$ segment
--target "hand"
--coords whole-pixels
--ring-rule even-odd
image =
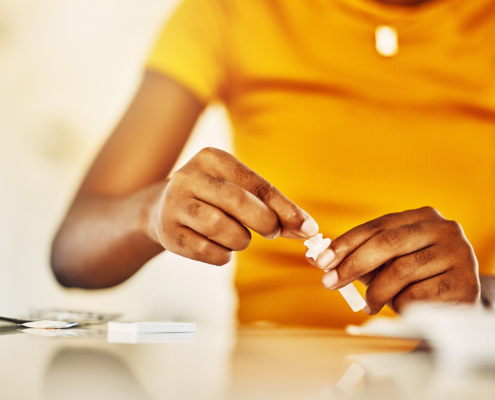
[[[320,254],[316,262],[307,259],[313,265],[326,270],[331,269],[323,276],[323,283],[328,290],[338,289],[357,279],[367,285],[366,300],[368,305],[364,311],[372,315],[378,313],[386,303],[397,312],[401,312],[410,304],[417,301],[455,304],[474,305],[479,302],[480,292],[477,261],[471,245],[466,238],[460,225],[456,222],[447,220],[436,210],[430,207],[386,215],[356,227],[345,233],[333,241],[327,250]]]
[[[150,237],[161,244],[165,249],[188,258],[216,265],[223,265],[231,259],[232,251],[243,251],[250,243],[251,235],[247,227],[269,239],[274,239],[280,236],[299,239],[311,237],[318,233],[318,225],[306,212],[287,199],[284,195],[267,181],[226,152],[211,147],[202,150],[183,167],[174,173],[149,217]]]

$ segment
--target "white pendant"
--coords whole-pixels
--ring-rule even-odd
[[[384,57],[392,57],[397,55],[399,49],[398,42],[398,34],[396,29],[390,26],[384,25],[379,25],[375,30],[375,43],[376,49],[379,54]]]

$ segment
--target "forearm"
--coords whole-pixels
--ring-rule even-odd
[[[114,286],[126,280],[136,272],[149,260],[164,250],[162,246],[153,239],[153,233],[149,226],[150,215],[167,182],[162,182],[128,196],[120,198],[99,197],[88,195],[79,195],[70,209],[53,242],[51,264],[56,277],[61,284],[68,287],[99,288]]]

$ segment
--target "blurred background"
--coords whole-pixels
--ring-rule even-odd
[[[232,285],[233,265],[214,267],[167,254],[155,258],[131,279],[116,288],[94,291],[62,288],[53,277],[49,264],[51,240],[87,168],[127,106],[140,81],[144,62],[164,22],[177,5],[179,0],[0,0],[0,315],[18,317],[35,308],[58,307],[92,311],[125,313],[123,318],[141,320],[183,320],[207,322],[231,322],[235,309],[235,297]],[[201,148],[211,146],[230,150],[229,126],[224,109],[213,106],[205,112],[177,166],[181,165]]]

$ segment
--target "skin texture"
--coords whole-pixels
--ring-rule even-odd
[[[417,301],[426,302],[430,301],[449,304],[474,306],[480,301],[480,283],[478,277],[478,264],[472,248],[465,236],[461,227],[457,222],[447,220],[436,210],[431,207],[423,208],[386,215],[354,228],[334,240],[326,251],[321,253],[316,262],[308,258],[311,264],[327,271],[323,279],[324,286],[331,290],[338,289],[357,279],[367,285],[366,300],[368,306],[364,310],[369,314],[377,314],[386,303],[397,312],[401,312],[410,304]]]
[[[60,283],[68,287],[100,288],[113,286],[127,279],[149,260],[165,249],[188,258],[216,265],[223,265],[231,259],[232,251],[239,251],[248,247],[251,237],[248,227],[269,239],[281,236],[290,238],[305,239],[316,234],[319,228],[314,220],[267,181],[226,152],[211,148],[203,149],[182,168],[166,180],[203,107],[181,86],[163,76],[148,71],[136,96],[122,120],[94,162],[54,240],[52,248],[52,269]]]

